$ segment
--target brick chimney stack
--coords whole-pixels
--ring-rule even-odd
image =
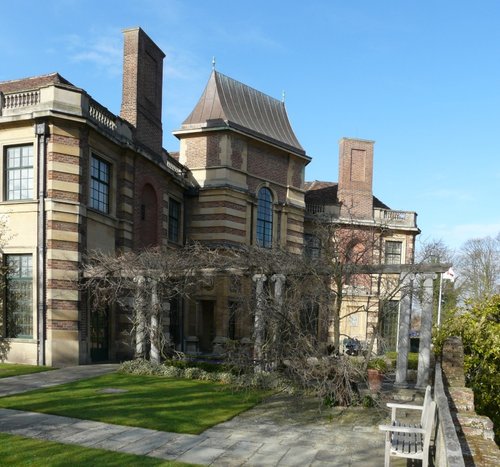
[[[123,83],[122,94],[121,117],[133,125],[136,130],[135,134],[137,141],[158,154],[162,154],[162,123],[161,119],[162,107],[162,90],[163,60],[165,55],[140,27],[123,30],[124,38]]]
[[[373,219],[373,191],[372,187],[373,173],[373,155],[374,141],[345,138],[341,138],[339,145],[339,169],[338,198],[341,203],[341,217],[348,218],[371,220]]]

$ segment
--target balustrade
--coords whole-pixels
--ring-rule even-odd
[[[13,109],[30,106],[37,105],[40,101],[40,90],[33,90],[35,91],[30,91],[15,93],[5,94],[3,100],[3,109]]]
[[[104,107],[102,106],[92,99],[91,98],[89,108],[89,114],[90,118],[98,124],[113,131],[116,130],[116,116]]]

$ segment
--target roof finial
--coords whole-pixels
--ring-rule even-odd
[[[213,56],[212,61],[212,70],[215,70],[216,62],[215,56]]]
[[[285,90],[282,90],[282,103],[285,103],[285,99],[286,95]]]

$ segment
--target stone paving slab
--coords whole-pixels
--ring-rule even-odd
[[[84,365],[64,368],[37,373],[16,376],[0,379],[0,397],[14,394],[18,394],[37,389],[50,387],[66,383],[98,376],[112,372],[118,368],[118,364],[101,364],[97,365]]]
[[[384,435],[378,431],[377,426],[383,415],[361,410],[330,410],[327,416],[308,406],[286,396],[274,396],[258,406],[198,435],[160,432],[137,427],[129,427],[85,420],[5,409],[0,409],[0,432],[20,434],[25,436],[137,454],[166,459],[219,467],[261,467],[274,466],[327,467],[345,466],[372,467],[383,465],[384,447]],[[101,367],[89,366],[59,370],[31,375],[20,381],[20,377],[0,379],[0,394],[13,393],[90,377],[113,371],[114,366]]]

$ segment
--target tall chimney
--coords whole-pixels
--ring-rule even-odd
[[[339,145],[339,169],[338,198],[341,203],[341,217],[348,218],[371,220],[373,219],[373,192],[372,188],[373,172],[373,155],[374,141],[345,138],[341,138]]]
[[[158,154],[162,154],[162,123],[161,119],[162,103],[162,90],[163,60],[165,55],[161,50],[142,29],[137,27],[123,30],[124,38],[123,83],[122,94],[121,117],[133,125],[136,130],[135,135],[138,142]]]

